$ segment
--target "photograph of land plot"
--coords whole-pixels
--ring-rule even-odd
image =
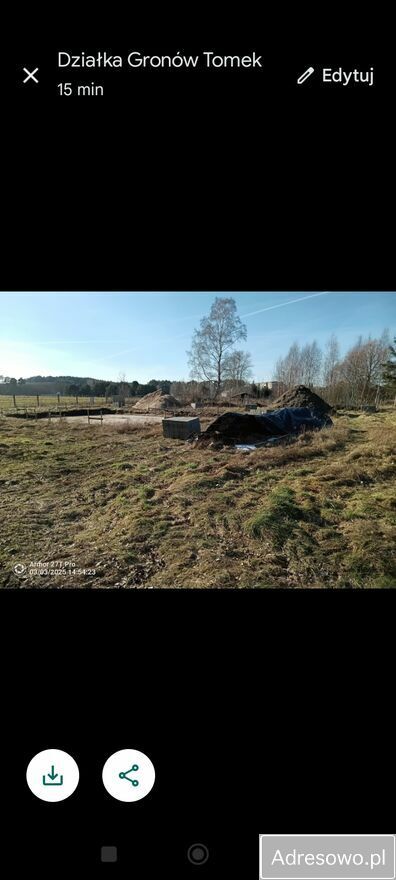
[[[0,588],[13,590],[46,589],[384,589],[396,586],[396,292],[129,292],[0,292]]]

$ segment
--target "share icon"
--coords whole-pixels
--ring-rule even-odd
[[[137,764],[133,764],[131,768],[128,770],[124,772],[120,772],[119,774],[119,778],[128,780],[135,787],[139,785],[139,784],[138,780],[134,779],[129,779],[131,778],[127,775],[130,773],[139,771],[139,767]]]

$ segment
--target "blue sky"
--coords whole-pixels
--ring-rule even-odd
[[[322,347],[333,331],[338,337],[342,354],[355,342],[358,336],[379,336],[386,327],[392,336],[396,333],[396,293],[339,292],[313,293],[296,292],[190,293],[77,293],[0,293],[0,374],[17,377],[35,375],[77,375],[116,380],[122,371],[129,381],[145,382],[152,378],[189,379],[186,351],[189,347],[194,329],[199,326],[200,317],[207,315],[216,296],[232,296],[237,304],[238,313],[247,326],[247,341],[239,346],[251,353],[256,381],[271,379],[276,359],[285,353],[294,341],[304,344],[315,339]]]

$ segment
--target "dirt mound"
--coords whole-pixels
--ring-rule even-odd
[[[271,408],[276,410],[287,407],[293,407],[298,408],[303,407],[307,408],[313,413],[321,416],[328,413],[332,410],[331,406],[325,402],[322,398],[304,385],[298,385],[285,392],[278,398],[274,402]]]
[[[218,441],[226,445],[233,445],[239,443],[257,443],[277,434],[281,434],[283,432],[269,425],[262,419],[258,418],[254,415],[231,412],[227,412],[215,419],[208,427],[204,433],[199,437],[199,445],[205,445],[213,441]]]
[[[148,394],[141,398],[137,403],[133,405],[132,409],[146,412],[149,411],[163,411],[169,409],[173,409],[181,406],[180,402],[174,397],[159,390]]]
[[[281,438],[285,438],[310,430],[319,430],[326,426],[329,427],[333,424],[327,412],[312,411],[309,407],[284,407],[273,411],[256,415],[227,412],[215,419],[198,439],[200,445],[216,444],[233,445],[245,444],[254,445],[265,445],[267,440],[276,442]]]

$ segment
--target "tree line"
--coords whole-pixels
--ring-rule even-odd
[[[301,384],[321,390],[330,404],[352,406],[377,402],[381,399],[391,398],[395,392],[394,381],[394,348],[390,343],[388,331],[384,330],[380,338],[359,337],[354,345],[341,357],[338,339],[333,333],[322,350],[316,341],[300,346],[297,342],[293,343],[284,357],[279,358],[275,366],[274,377],[286,389]]]
[[[354,345],[341,357],[338,339],[335,334],[331,335],[322,351],[316,340],[301,345],[296,341],[290,347],[286,355],[279,358],[275,366],[273,379],[279,383],[278,392],[299,385],[320,389],[330,403],[351,406],[378,401],[395,395],[395,346],[391,346],[388,331],[384,330],[380,338],[359,337]],[[180,397],[190,391],[210,392],[206,396],[217,397],[222,390],[247,386],[253,374],[250,353],[236,348],[239,341],[246,340],[248,331],[237,314],[235,299],[228,297],[216,297],[208,315],[202,318],[199,327],[194,332],[190,349],[187,353],[191,379],[190,383],[173,383],[171,392]],[[252,394],[254,386],[250,385]]]
[[[147,383],[140,383],[135,380],[128,383],[124,374],[120,374],[118,381],[98,380],[75,377],[32,377],[28,379],[21,378],[17,380],[11,377],[2,387],[9,393],[17,393],[26,395],[30,393],[53,394],[58,393],[65,396],[98,397],[140,397],[157,390],[161,388],[165,393],[169,393],[171,385],[171,380],[162,380],[152,379]]]
[[[135,380],[129,382],[122,374],[117,381],[106,382],[101,380],[95,381],[91,384],[77,383],[71,383],[65,387],[65,394],[73,396],[90,396],[111,398],[114,397],[141,397],[145,395],[157,391],[160,387],[165,393],[169,393],[171,384],[171,380],[159,380],[153,379],[146,383],[140,383]]]

